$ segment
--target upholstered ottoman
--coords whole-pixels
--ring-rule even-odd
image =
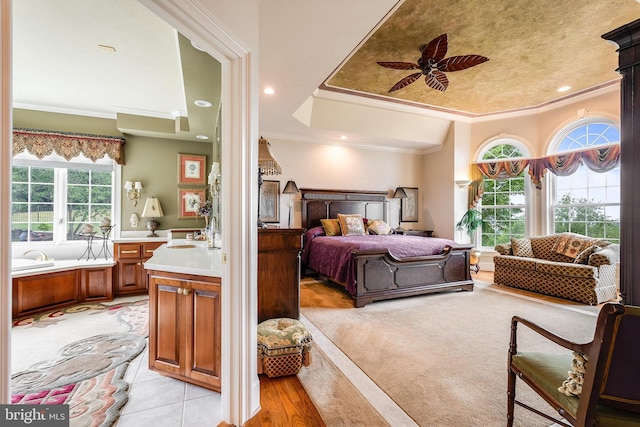
[[[266,373],[270,377],[276,377],[297,374],[302,366],[308,366],[311,362],[311,353],[312,337],[302,323],[298,320],[286,318],[268,319],[258,325],[258,374]]]

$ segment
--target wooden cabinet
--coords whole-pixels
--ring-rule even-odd
[[[149,368],[171,377],[192,383],[219,392],[221,385],[221,287],[219,278],[186,275],[155,271],[149,271],[150,318],[149,345]]]
[[[113,268],[103,268],[85,268],[80,271],[80,287],[81,297],[83,301],[96,301],[113,300]]]
[[[299,319],[300,311],[300,259],[304,229],[259,229],[258,237],[258,321],[261,322],[268,319],[283,317]]]
[[[77,268],[57,272],[37,274],[29,276],[18,277],[12,278],[12,317],[19,317],[49,310],[56,309],[87,301],[109,301],[113,299],[112,267]]]
[[[429,237],[433,237],[433,230],[404,230],[401,234],[414,236]]]
[[[124,243],[118,242],[114,243],[114,258],[117,263],[117,276],[115,282],[115,296],[147,293],[146,272],[144,268],[144,263],[153,255],[153,251],[165,242],[161,241],[159,242],[130,242]]]

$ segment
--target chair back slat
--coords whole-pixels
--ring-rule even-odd
[[[625,306],[625,313],[616,319],[612,339],[608,347],[601,350],[606,354],[601,354],[605,363],[599,398],[599,404],[640,413],[640,307]]]

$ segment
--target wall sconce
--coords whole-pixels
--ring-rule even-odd
[[[130,215],[130,221],[131,225],[133,228],[137,228],[139,220],[138,214],[134,213]]]
[[[159,237],[155,232],[160,224],[155,218],[163,217],[163,212],[159,200],[155,197],[151,197],[146,199],[145,205],[143,211],[141,215],[143,217],[152,218],[146,224],[147,228],[151,233],[146,237]]]
[[[134,208],[136,206],[141,194],[143,188],[141,182],[137,181],[134,184],[130,181],[126,181],[124,187],[126,190],[128,199],[133,201]]]
[[[462,179],[464,180],[456,180],[455,182],[458,187],[462,189],[468,187],[472,182],[473,181],[466,179]]]
[[[401,225],[401,210],[402,199],[407,198],[408,196],[405,190],[401,187],[397,187],[394,193],[393,198],[396,198],[401,199],[399,202],[399,209],[398,207],[399,215],[398,217],[399,221],[398,227],[395,230],[397,234],[401,234],[405,231],[404,230]]]
[[[291,213],[293,205],[293,200],[294,194],[300,193],[299,192],[299,190],[296,184],[293,180],[289,180],[286,184],[284,190],[283,189],[283,194],[289,194],[289,208],[288,227],[291,228]]]

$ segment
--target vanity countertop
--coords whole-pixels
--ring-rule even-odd
[[[115,266],[115,261],[111,258],[106,259],[101,258],[85,260],[87,259],[76,260],[60,260],[56,259],[51,262],[43,262],[40,267],[38,262],[33,262],[33,268],[24,267],[11,273],[12,278],[31,276],[50,273],[75,269],[109,267]],[[16,261],[31,261],[33,260],[19,259]]]
[[[164,244],[154,251],[153,256],[144,263],[145,269],[170,272],[213,277],[221,277],[222,273],[222,256],[221,249],[206,249],[205,242],[180,239],[174,239],[169,244]]]

